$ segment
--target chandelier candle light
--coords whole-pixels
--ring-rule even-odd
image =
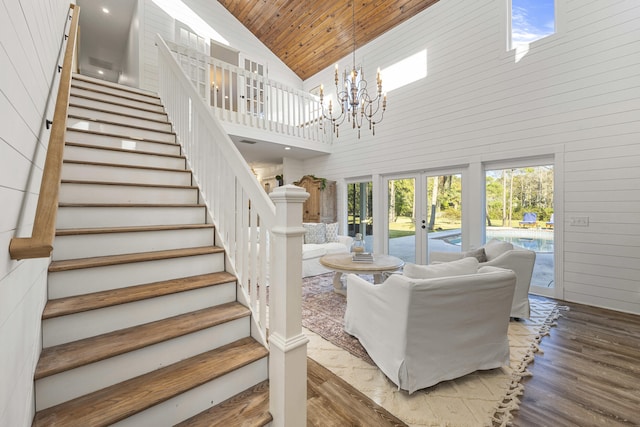
[[[333,106],[330,98],[328,106],[328,112],[325,112],[323,103],[324,89],[321,84],[320,91],[320,105],[324,119],[331,121],[334,134],[339,138],[339,127],[346,118],[348,122],[352,122],[352,129],[358,129],[358,138],[360,138],[360,129],[365,119],[368,123],[370,129],[375,136],[375,125],[382,121],[387,102],[386,94],[382,95],[382,80],[379,68],[376,76],[377,93],[374,99],[367,92],[367,82],[364,78],[362,67],[356,68],[355,56],[356,46],[355,19],[355,1],[352,0],[353,44],[353,67],[349,73],[345,70],[343,74],[343,90],[339,90],[339,65],[335,65],[335,79],[336,93],[340,107],[340,113],[337,117],[333,117]]]

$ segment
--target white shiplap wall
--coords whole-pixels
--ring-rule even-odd
[[[271,52],[247,29],[229,12],[218,1],[202,0],[181,0],[186,6],[190,8],[229,42],[230,47],[241,52],[241,58],[247,58],[265,65],[268,71],[268,77],[295,88],[302,88],[302,82],[284,63]],[[141,34],[141,41],[143,45],[141,87],[148,90],[157,91],[158,80],[157,61],[157,51],[155,47],[155,35],[160,34],[164,40],[175,41],[174,19],[165,12],[151,0],[144,0],[143,34]]]
[[[118,78],[118,83],[132,87],[140,87],[140,63],[139,59],[140,55],[140,9],[144,3],[140,0],[135,0],[137,3],[133,10],[127,43],[122,62],[122,73]]]
[[[30,426],[33,415],[33,373],[40,351],[40,318],[46,298],[46,286],[48,259],[19,261],[12,261],[9,257],[8,248],[11,237],[30,235],[49,133],[44,128],[44,119],[53,117],[52,108],[57,90],[58,74],[55,75],[54,91],[48,104],[47,100],[53,77],[70,1],[0,0],[0,118],[0,219],[0,247],[4,248],[1,252],[0,265],[0,426]]]
[[[441,2],[358,50],[356,59],[363,64],[369,77],[374,75],[376,66],[384,68],[422,49],[427,48],[428,78],[390,92],[388,112],[373,137],[364,128],[359,142],[346,126],[334,146],[334,155],[305,161],[306,172],[333,179],[444,168],[460,165],[463,170],[481,171],[483,163],[527,157],[555,156],[558,170],[556,200],[556,225],[556,238],[561,252],[557,260],[562,269],[556,276],[560,298],[640,314],[640,3],[633,0],[600,1],[558,0],[558,33],[531,45],[529,52],[516,63],[514,52],[505,52],[506,0],[448,0]],[[332,82],[333,68],[329,68],[304,82],[305,89]],[[589,216],[589,227],[572,226],[570,217]],[[479,215],[481,204],[479,209],[468,210],[465,215]],[[340,62],[341,68],[349,64],[349,57]],[[480,172],[474,179],[484,179]]]

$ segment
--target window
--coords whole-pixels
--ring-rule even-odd
[[[486,206],[486,240],[499,239],[536,252],[536,260],[530,285],[538,291],[554,287],[554,172],[552,163],[548,165],[506,168],[486,170],[486,188],[485,192]]]
[[[372,211],[373,201],[373,185],[371,181],[361,181],[347,184],[347,209],[348,229],[346,234],[355,238],[355,233],[361,233],[365,242],[365,249],[368,253],[373,251],[373,215]]]
[[[511,40],[510,47],[515,50],[520,46],[525,46],[535,41],[548,36],[556,32],[555,5],[555,0],[511,0]]]

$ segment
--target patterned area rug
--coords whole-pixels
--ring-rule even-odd
[[[511,411],[516,410],[519,403],[518,396],[523,393],[522,378],[530,375],[526,368],[539,350],[539,341],[547,334],[559,315],[560,308],[552,301],[531,299],[531,319],[509,323],[510,354],[511,362],[509,367],[477,372],[418,391],[411,395],[399,389],[380,372],[357,340],[343,331],[343,320],[346,303],[345,297],[333,292],[332,273],[303,279],[302,323],[310,340],[308,347],[308,355],[343,379],[410,426],[449,427],[509,426],[512,419]]]
[[[333,273],[303,278],[302,297],[302,325],[339,347],[370,364],[375,365],[358,340],[344,331],[344,318],[346,307],[346,297],[333,292]]]

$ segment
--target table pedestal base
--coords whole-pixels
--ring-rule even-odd
[[[345,285],[342,281],[343,272],[336,271],[334,275],[333,282],[334,292],[346,296],[347,294],[347,289]],[[378,284],[382,283],[383,279],[383,275],[380,273],[373,274],[374,284]]]

